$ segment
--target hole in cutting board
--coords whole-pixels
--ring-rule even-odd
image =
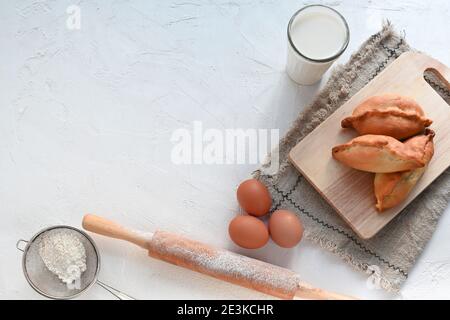
[[[435,92],[439,94],[443,99],[450,107],[450,86],[449,84],[444,78],[436,69],[431,68],[424,70],[423,76],[425,81],[433,88]]]

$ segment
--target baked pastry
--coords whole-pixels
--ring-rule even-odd
[[[400,203],[406,198],[423,174],[426,167],[422,167],[414,170],[404,172],[384,173],[376,173],[374,181],[374,189],[377,202],[376,206],[379,211],[394,207]],[[413,137],[404,142],[404,144],[415,149],[424,151],[422,160],[427,164],[428,164],[432,157],[434,152],[434,146],[433,139],[435,135],[433,131],[428,129],[425,134]]]
[[[407,145],[389,136],[379,135],[364,135],[355,138],[345,144],[333,147],[332,152],[333,158],[348,166],[359,170],[377,173],[384,173],[406,171],[423,167],[425,166],[424,155],[424,150],[414,145]]]
[[[354,128],[360,135],[371,134],[377,134],[390,136],[400,140],[407,138],[422,132],[427,127],[431,125],[432,120],[426,118],[421,107],[411,98],[393,94],[386,94],[378,96],[373,96],[364,101],[353,110],[352,116],[346,118],[341,121],[342,128]]]

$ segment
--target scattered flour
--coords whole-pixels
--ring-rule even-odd
[[[55,274],[62,282],[66,283],[69,289],[73,289],[79,287],[81,274],[86,270],[86,252],[83,244],[75,235],[69,232],[54,230],[56,231],[44,234],[39,244],[39,254],[48,270]]]

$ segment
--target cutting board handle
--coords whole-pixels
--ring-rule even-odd
[[[419,63],[423,65],[424,69],[420,71],[424,72],[428,70],[435,71],[435,73],[444,83],[449,90],[450,88],[450,68],[444,64],[437,60],[427,55],[421,53],[413,52],[406,52],[401,55],[402,58],[407,59],[412,59]]]
[[[152,235],[151,233],[147,233],[141,232],[126,228],[114,222],[109,220],[102,217],[91,214],[86,214],[83,218],[82,227],[86,230],[109,237],[123,240],[128,241],[146,249],[148,248],[148,244],[151,239]]]
[[[436,71],[436,75],[443,81],[446,86],[450,89],[450,68],[444,64],[437,60],[427,55],[417,52],[409,51],[400,55],[400,57],[394,62],[398,64],[406,62],[407,61],[411,62],[412,60],[414,63],[413,72],[418,72],[422,73],[428,70]]]
[[[446,66],[438,62],[438,64],[437,64],[432,67],[427,68],[425,71],[430,71],[434,73],[444,84],[446,87],[446,88],[450,90],[450,69]]]
[[[438,78],[444,83],[448,90],[449,89],[450,91],[450,69],[444,65],[440,64],[442,65],[438,66],[440,65],[426,69],[429,70],[433,71]]]

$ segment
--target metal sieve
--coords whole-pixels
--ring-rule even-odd
[[[96,284],[100,286],[121,300],[135,300],[132,297],[98,280],[98,274],[100,270],[100,255],[98,249],[93,240],[87,233],[76,228],[69,226],[60,225],[43,229],[33,236],[29,241],[21,239],[16,244],[17,249],[23,252],[22,262],[22,266],[25,277],[29,284],[35,291],[44,296],[53,299],[71,299],[80,295]],[[81,274],[80,283],[76,288],[70,288],[58,278],[55,274],[48,270],[39,254],[39,245],[44,235],[49,235],[54,232],[62,231],[70,233],[79,239],[85,248],[86,254],[86,270]]]

